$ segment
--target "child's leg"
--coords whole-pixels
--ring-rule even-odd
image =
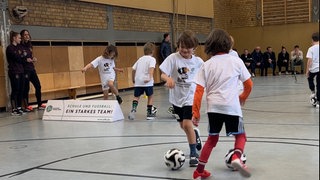
[[[108,87],[110,88],[111,92],[117,96],[119,95],[119,93],[117,89],[114,85],[114,81],[113,80],[109,80],[108,83]]]
[[[109,92],[108,88],[107,90],[103,90],[103,94],[104,96],[103,95],[104,100],[108,100]]]
[[[181,127],[184,131],[187,137],[188,142],[190,147],[190,156],[194,156],[198,155],[196,153],[196,136],[193,128],[193,124],[191,120],[189,119],[184,119],[180,124]]]
[[[235,136],[235,140],[234,149],[239,151],[235,151],[234,156],[231,158],[234,159],[239,158],[240,160],[242,153],[243,153],[246,141],[246,134],[244,133],[242,134],[236,134]]]
[[[132,103],[132,110],[136,111],[140,97],[134,97]]]
[[[201,152],[201,154],[199,158],[199,163],[197,167],[197,171],[200,173],[202,173],[204,170],[206,163],[207,163],[211,153],[214,147],[216,147],[216,145],[219,139],[219,135],[209,135],[207,140]]]

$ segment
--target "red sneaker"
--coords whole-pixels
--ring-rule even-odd
[[[236,159],[231,161],[231,165],[234,169],[238,170],[243,177],[250,177],[251,175],[251,173],[249,171],[247,166],[238,158]]]
[[[42,104],[39,106],[38,105],[38,110],[44,110],[46,107],[46,105]]]
[[[32,106],[29,106],[25,108],[29,110],[29,111],[33,111],[33,107]]]
[[[193,174],[193,179],[206,178],[210,177],[211,175],[211,173],[209,171],[205,170],[201,173],[199,173],[196,169]]]

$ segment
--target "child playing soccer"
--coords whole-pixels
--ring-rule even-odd
[[[202,59],[193,55],[193,52],[198,45],[198,40],[195,35],[192,31],[184,31],[179,37],[177,43],[178,51],[168,56],[159,67],[162,72],[161,79],[167,83],[165,84],[169,89],[169,101],[173,106],[177,121],[180,123],[180,126],[184,131],[187,136],[188,141],[190,149],[190,159],[189,163],[190,167],[196,167],[198,164],[198,155],[195,149],[201,150],[201,143],[198,131],[193,129],[193,125],[191,120],[192,116],[192,110],[193,98],[195,90],[196,85],[194,84],[193,80],[199,69],[203,63]]]
[[[312,34],[312,45],[308,50],[306,57],[308,59],[307,63],[306,74],[308,81],[309,89],[310,89],[312,94],[311,94],[310,98],[316,98],[315,107],[319,108],[319,104],[320,96],[319,92],[320,88],[319,66],[319,32],[317,32]],[[314,79],[316,76],[316,84],[315,86]]]
[[[192,109],[193,113],[193,117],[192,119],[195,126],[198,125],[200,118],[200,109],[202,97],[205,89],[206,90],[207,110],[209,122],[208,129],[209,136],[202,150],[197,168],[192,175],[194,179],[210,177],[211,173],[204,169],[212,150],[216,145],[218,141],[220,132],[224,123],[225,125],[227,135],[235,135],[235,142],[234,146],[235,152],[232,157],[231,165],[240,172],[243,177],[250,177],[251,175],[247,168],[240,159],[241,155],[244,151],[246,140],[246,135],[244,129],[241,107],[245,102],[251,91],[253,85],[250,74],[240,58],[228,54],[231,46],[231,42],[230,35],[222,29],[215,29],[209,35],[205,43],[205,52],[212,57],[204,63],[195,79],[197,85]],[[239,80],[243,82],[244,89],[240,96],[237,88]]]
[[[115,63],[114,61],[118,55],[118,52],[116,47],[112,45],[108,45],[104,51],[103,55],[100,56],[95,59],[90,63],[85,66],[82,70],[83,73],[87,71],[89,69],[98,67],[103,92],[104,96],[104,99],[107,100],[108,98],[109,89],[110,89],[112,93],[116,95],[116,99],[120,105],[122,103],[122,99],[119,95],[119,93],[117,89],[114,85],[115,77],[116,76],[115,71],[123,72],[123,68],[117,68],[115,67]]]
[[[140,96],[145,93],[148,98],[147,107],[147,120],[151,120],[155,118],[156,117],[156,113],[154,112],[153,105],[153,91],[154,81],[153,76],[156,63],[156,58],[152,57],[155,47],[156,46],[152,43],[149,42],[144,45],[144,56],[140,57],[133,66],[132,69],[133,69],[132,74],[134,86],[134,97],[132,103],[132,109],[128,117],[130,120],[134,120]]]

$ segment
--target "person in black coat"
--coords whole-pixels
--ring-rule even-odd
[[[10,34],[10,43],[6,48],[6,56],[8,64],[8,74],[10,81],[11,89],[11,93],[10,98],[12,109],[12,113],[11,113],[13,116],[22,115],[23,112],[22,107],[22,96],[24,84],[24,75],[23,60],[24,56],[22,52],[21,46],[19,46],[19,45],[21,41],[21,37],[19,33],[17,32],[11,31]]]
[[[269,46],[268,45],[266,53],[265,51],[264,54],[264,74],[266,77],[268,73],[268,69],[269,67],[272,68],[272,72],[273,76],[277,75],[275,74],[276,64],[276,56],[272,49],[273,48]]]
[[[284,67],[285,67],[285,71],[287,71],[284,73],[288,74],[289,60],[289,54],[286,49],[286,48],[282,46],[281,52],[278,55],[278,59],[277,63],[279,71],[279,75],[281,75],[281,68]]]
[[[253,71],[254,73],[253,65],[254,67],[253,63],[254,65],[253,59],[251,55],[252,54],[250,54],[248,49],[244,49],[244,53],[243,54],[242,53],[240,57],[243,61],[248,70],[250,69],[252,77],[253,75],[254,77]]]
[[[260,75],[263,76],[264,72],[263,56],[263,52],[262,54],[260,46],[257,46],[253,51],[251,54],[253,59],[252,70],[253,70],[252,73],[253,71],[253,76],[255,76],[255,70],[256,68],[260,68]]]

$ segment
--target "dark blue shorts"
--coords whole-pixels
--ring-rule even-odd
[[[153,95],[153,86],[149,86],[147,87],[134,87],[134,97],[140,97],[145,91],[146,96],[150,96]]]

